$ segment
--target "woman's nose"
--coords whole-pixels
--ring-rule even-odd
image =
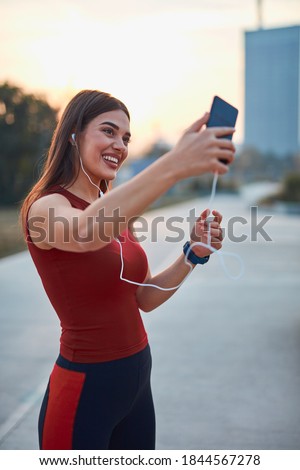
[[[124,142],[122,137],[117,137],[114,139],[113,146],[116,150],[117,149],[124,151],[127,148]]]

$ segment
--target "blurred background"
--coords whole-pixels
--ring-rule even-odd
[[[0,131],[1,257],[24,247],[21,240],[16,239],[17,229],[11,231],[20,202],[38,176],[57,118],[69,99],[82,88],[95,88],[109,92],[126,102],[132,116],[132,140],[129,159],[119,175],[119,182],[126,180],[157,158],[175,143],[187,126],[210,108],[213,96],[217,94],[237,107],[239,111],[235,141],[238,150],[237,158],[228,175],[219,183],[223,190],[239,191],[243,184],[253,182],[270,182],[265,188],[279,193],[268,203],[287,202],[296,209],[299,202],[300,94],[299,50],[300,0],[187,0],[115,1],[113,7],[103,1],[83,0],[54,0],[50,6],[36,0],[0,0],[1,25],[0,38]],[[197,178],[182,183],[164,198],[167,202],[208,190],[211,178]],[[263,184],[256,187],[264,194]]]
[[[242,255],[247,269],[238,289],[212,264],[206,281],[197,276],[162,309],[164,316],[145,319],[158,365],[153,377],[159,418],[159,448],[197,448],[199,438],[203,448],[300,448],[299,385],[300,324],[298,302],[299,283],[300,175],[300,0],[133,0],[108,2],[103,0],[53,0],[47,3],[36,0],[0,0],[0,235],[2,322],[1,352],[14,367],[3,370],[0,422],[0,448],[34,448],[37,444],[28,439],[31,423],[17,437],[14,433],[36,405],[55,353],[44,333],[58,335],[56,320],[41,292],[36,275],[25,253],[15,256],[7,256],[26,250],[18,224],[18,214],[20,203],[39,174],[57,119],[70,98],[81,89],[93,88],[109,92],[126,103],[131,113],[132,140],[129,157],[119,172],[117,185],[127,180],[157,159],[174,144],[186,127],[209,109],[214,95],[218,95],[239,109],[235,137],[237,156],[227,175],[219,179],[217,203],[226,219],[238,214],[249,220],[249,206],[258,205],[261,216],[273,215],[267,231],[273,243],[253,239],[230,248]],[[210,192],[212,177],[206,175],[180,182],[150,208],[149,221],[159,214],[185,216],[192,204],[203,210]],[[17,327],[18,346],[34,364],[38,362],[43,378],[30,370],[31,383],[27,382],[28,370],[24,369],[18,392],[13,392],[16,375],[21,372],[20,353],[13,338]],[[146,241],[150,262],[157,270],[172,254],[171,245],[156,244],[155,249]],[[183,365],[196,345],[196,356],[201,355],[218,374],[212,376],[197,363],[193,369],[197,376],[189,377]],[[197,328],[187,334],[179,314],[187,305],[192,325],[200,319],[204,336],[196,337]],[[169,344],[179,362],[174,385],[168,374],[176,366],[161,344]],[[202,282],[209,299],[201,298],[201,316],[192,286]],[[178,385],[190,382],[194,378],[201,397]],[[217,288],[218,294],[213,315],[209,319],[203,314],[209,310]],[[32,335],[44,345],[43,355],[37,359],[38,346],[33,346]],[[188,397],[186,406],[179,407],[178,390]],[[172,398],[161,384],[167,380],[172,386]],[[28,307],[45,314],[37,318],[27,312]],[[233,390],[224,377],[228,371],[231,382],[239,386]],[[224,316],[222,298],[230,307]],[[170,321],[175,337],[168,339]],[[240,314],[251,311],[251,316],[242,320]],[[184,432],[176,432],[179,421]],[[166,236],[163,227],[158,238]],[[174,408],[179,414],[174,423]],[[247,235],[252,235],[250,222]],[[205,403],[205,412],[199,405]]]

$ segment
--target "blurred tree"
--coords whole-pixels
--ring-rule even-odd
[[[261,181],[271,181],[278,182],[282,181],[285,176],[292,171],[299,171],[300,165],[300,156],[296,154],[288,154],[281,158],[271,153],[261,153],[256,148],[242,147],[237,153],[236,159],[230,167],[230,171],[228,175],[241,183],[239,184]]]
[[[286,176],[284,180],[283,189],[281,195],[281,200],[288,202],[300,202],[300,173],[291,173]]]
[[[1,205],[9,205],[18,203],[22,200],[33,183],[35,170],[43,155],[49,146],[51,138],[56,122],[57,110],[53,109],[46,101],[31,94],[25,94],[22,89],[5,82],[0,86],[0,183]]]
[[[158,158],[165,154],[165,153],[169,152],[172,147],[169,143],[162,139],[159,139],[152,144],[151,144],[149,148],[146,150],[141,158],[145,159],[150,158]]]

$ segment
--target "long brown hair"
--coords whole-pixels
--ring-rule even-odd
[[[96,90],[83,90],[73,97],[65,109],[56,127],[47,156],[42,173],[39,179],[28,194],[23,203],[20,214],[23,229],[25,230],[27,214],[30,207],[43,193],[53,186],[58,185],[62,185],[66,187],[71,186],[78,176],[79,168],[78,162],[75,156],[75,149],[70,140],[71,134],[83,131],[90,121],[100,114],[111,111],[118,110],[123,110],[130,120],[129,111],[125,105],[119,100],[107,93]],[[101,184],[102,191],[105,192],[107,188],[103,181]]]

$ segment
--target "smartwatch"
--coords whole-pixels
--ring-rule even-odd
[[[184,244],[183,249],[183,251],[185,255],[188,253],[187,259],[193,263],[194,264],[203,264],[207,263],[210,257],[209,255],[204,257],[199,257],[194,253],[190,247],[191,243],[188,241]]]

